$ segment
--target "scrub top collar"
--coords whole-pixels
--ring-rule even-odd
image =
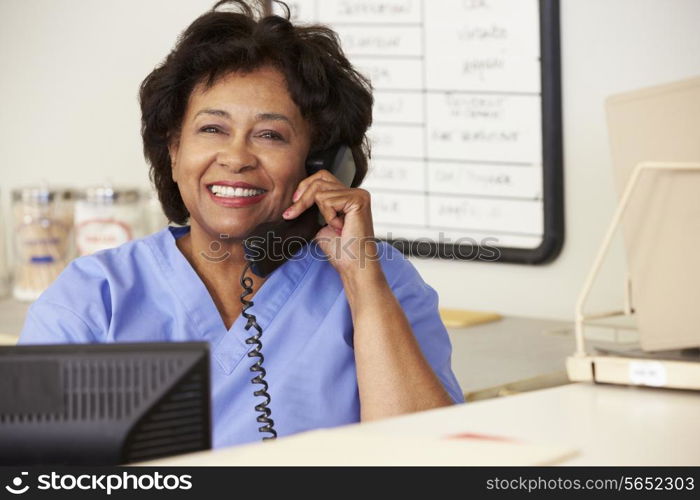
[[[211,342],[214,347],[214,354],[224,366],[225,371],[230,373],[241,358],[252,346],[245,344],[245,339],[254,333],[253,329],[245,330],[246,320],[241,314],[227,331],[217,308],[202,280],[176,245],[176,240],[189,232],[190,226],[178,227],[168,226],[150,239],[152,248],[161,267],[162,272],[194,326],[204,340]],[[291,259],[272,272],[252,298],[254,304],[248,311],[256,316],[258,323],[264,330],[270,327],[276,316],[301,282],[314,260],[308,248],[301,250]],[[231,285],[240,290],[240,276],[231,276]]]

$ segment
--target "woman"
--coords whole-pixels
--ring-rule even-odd
[[[462,394],[450,366],[451,345],[438,314],[436,292],[424,283],[412,265],[390,246],[374,241],[369,193],[357,187],[368,169],[364,135],[371,122],[372,99],[368,84],[348,63],[333,32],[325,27],[295,27],[279,16],[261,17],[243,2],[236,2],[239,13],[217,11],[222,1],[187,28],[166,60],[143,81],[140,93],[144,150],[166,216],[183,227],[169,227],[153,235],[74,261],[31,308],[20,339],[21,343],[173,341],[208,340],[212,351],[213,441],[215,447],[252,441],[276,433],[282,436],[306,430],[375,419],[462,402]],[[253,313],[264,332],[264,365],[274,426],[260,425],[255,406],[265,402],[265,396],[253,395],[250,349],[238,278],[247,266],[242,243],[259,225],[285,219],[292,222],[306,216],[315,205],[328,223],[305,248],[321,251],[299,252],[267,277],[251,276]],[[306,177],[306,156],[343,143],[351,147],[357,170],[352,188],[344,185],[325,169]]]

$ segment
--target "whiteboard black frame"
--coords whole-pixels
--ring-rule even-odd
[[[504,262],[526,264],[543,264],[553,261],[559,254],[563,246],[565,237],[563,170],[563,138],[561,92],[560,33],[560,17],[559,0],[539,0],[541,80],[542,145],[544,232],[541,244],[533,249],[460,245],[404,239],[379,239],[387,242],[408,256],[463,260],[475,260],[481,262]],[[494,248],[498,248],[498,255],[494,255]]]

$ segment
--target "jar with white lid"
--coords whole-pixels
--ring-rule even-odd
[[[75,206],[74,222],[75,226],[75,240],[78,256],[88,255],[104,249],[113,248],[127,242],[145,235],[145,223],[140,204],[141,198],[139,190],[134,188],[118,188],[107,185],[86,188],[80,191]]]
[[[17,300],[32,301],[38,298],[62,271],[72,257],[72,231],[74,192],[68,189],[58,189],[45,186],[31,186],[13,190],[12,195],[14,258],[14,272],[13,295]]]

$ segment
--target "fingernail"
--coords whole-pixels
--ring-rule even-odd
[[[288,209],[284,211],[282,215],[285,219],[286,218],[290,215],[291,211],[291,209]]]
[[[297,189],[293,195],[292,199],[295,203],[296,202],[300,195],[299,191]]]

